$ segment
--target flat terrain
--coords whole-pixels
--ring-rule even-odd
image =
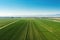
[[[53,21],[52,19],[48,19],[40,18],[0,18],[0,40],[60,40],[60,22]]]

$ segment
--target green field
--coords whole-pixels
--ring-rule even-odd
[[[0,40],[60,40],[60,22],[57,22],[51,20],[53,19],[49,19],[45,18],[47,19],[43,18],[0,18]]]

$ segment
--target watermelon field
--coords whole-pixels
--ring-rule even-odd
[[[60,22],[54,21],[51,19],[49,19],[45,18],[47,19],[43,18],[0,18],[0,40],[60,40]]]

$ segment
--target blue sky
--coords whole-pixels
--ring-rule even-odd
[[[37,15],[41,16],[45,16],[52,15],[60,14],[60,0],[0,0],[0,16],[39,16]]]

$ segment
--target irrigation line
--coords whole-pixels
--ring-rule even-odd
[[[59,39],[57,35],[52,31],[50,30],[46,27],[43,27],[46,29],[51,33],[56,36],[57,39],[55,40],[58,40]],[[46,23],[45,26],[48,26]],[[43,24],[44,24],[44,23],[43,22]]]
[[[37,30],[39,30],[34,27],[36,27],[33,22],[34,22],[33,19],[31,25],[32,23],[32,29],[33,33],[32,31],[33,37],[34,40],[43,40],[41,39],[40,39],[40,35]]]
[[[26,27],[26,32],[24,40],[26,40],[28,32],[28,19],[27,21],[27,27],[26,25],[27,29]]]
[[[28,36],[29,25],[28,27],[29,23],[28,22],[29,22],[28,20],[27,24],[27,27],[25,39],[26,40]]]
[[[22,29],[23,29],[25,24],[26,24],[24,21],[22,25],[20,25],[21,27],[19,27],[19,28],[13,36],[11,40],[16,40],[17,39],[18,40],[20,38],[20,35],[19,35],[22,32]],[[18,38],[16,38],[17,36]],[[21,28],[21,29],[20,28]],[[16,38],[16,39],[15,39]]]
[[[31,37],[30,35],[31,40],[33,40],[33,36],[32,29],[33,25],[32,27],[32,20],[30,20],[30,25]]]
[[[8,26],[17,22],[19,20],[12,22],[2,27],[0,27],[0,29],[2,29]]]
[[[55,40],[58,40],[58,37],[52,32],[54,31],[52,31],[46,27],[43,26],[48,26],[48,25],[41,22],[43,25],[41,25],[41,26],[51,33],[56,36],[57,39]]]

